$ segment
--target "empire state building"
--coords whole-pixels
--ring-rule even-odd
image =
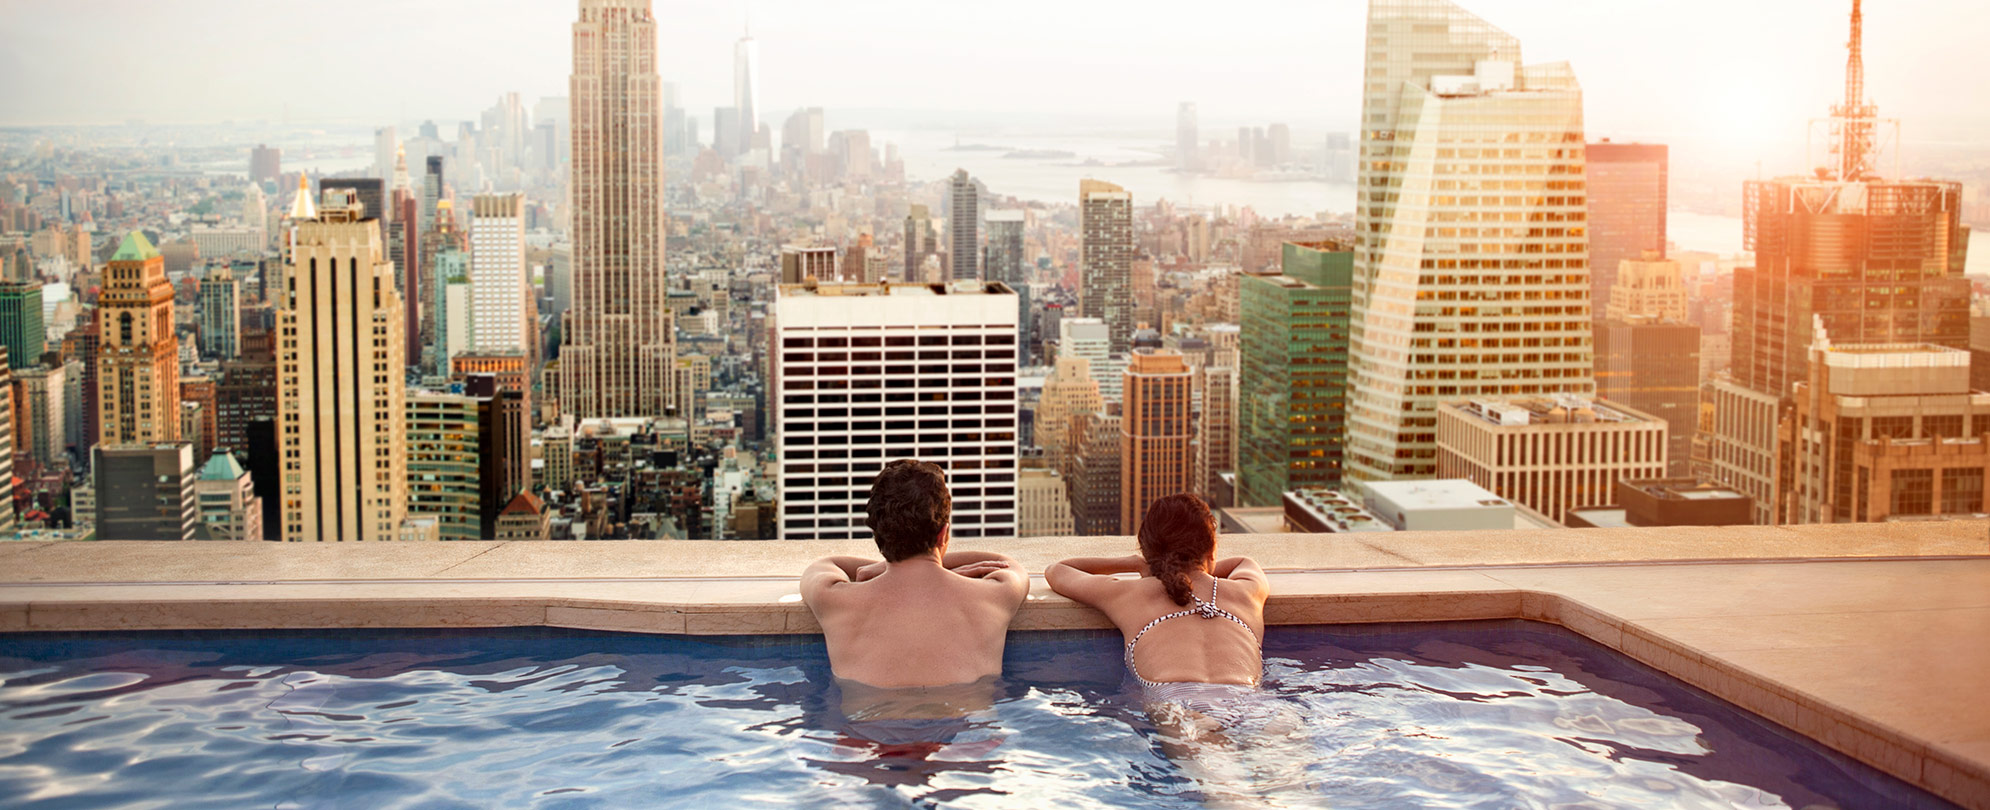
[[[580,18],[573,28],[572,119],[573,305],[563,319],[558,396],[564,411],[582,418],[665,415],[673,398],[674,331],[666,308],[664,178],[661,83],[656,67],[656,26],[650,0],[580,0]]]

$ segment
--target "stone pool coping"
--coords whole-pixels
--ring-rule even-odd
[[[1526,619],[1558,624],[1969,809],[1990,810],[1990,522],[1860,526],[1426,534],[1351,538],[1321,535],[1224,537],[1224,552],[1250,554],[1273,571],[1268,623],[1293,624]],[[547,626],[652,633],[721,634],[811,633],[819,629],[795,595],[795,574],[816,555],[863,552],[866,543],[641,543],[244,544],[240,543],[0,543],[0,632],[124,630]],[[1049,592],[1039,576],[1013,627],[1019,630],[1108,628],[1102,615]],[[1132,545],[1126,538],[1039,538],[993,543],[1035,572],[1062,556],[1125,553]]]

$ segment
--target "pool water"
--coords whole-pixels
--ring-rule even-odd
[[[1125,680],[1115,633],[1035,633],[1013,636],[993,707],[949,731],[944,743],[868,742],[845,715],[819,637],[688,638],[555,630],[83,634],[0,636],[0,807],[372,807],[1200,807],[1212,805],[1354,808],[1949,808],[1953,806],[1557,627],[1521,622],[1271,629],[1266,642],[1268,723],[1192,746],[1148,717]]]

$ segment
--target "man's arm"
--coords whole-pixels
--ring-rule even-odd
[[[971,551],[960,551],[947,553],[942,562],[943,567],[963,576],[996,582],[1012,593],[1015,605],[1019,606],[1027,594],[1031,579],[1017,561],[1007,555],[993,552]]]
[[[857,557],[835,556],[818,559],[809,565],[801,576],[800,592],[804,602],[815,608],[820,598],[834,585],[860,581],[858,572],[875,561]]]

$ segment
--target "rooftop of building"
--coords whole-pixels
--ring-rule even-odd
[[[134,230],[127,234],[110,260],[121,262],[129,261],[143,261],[162,256],[142,232]]]
[[[964,279],[948,283],[848,283],[782,284],[778,286],[778,296],[784,298],[877,297],[926,297],[952,295],[1013,295],[1014,291],[1001,282]]]
[[[245,471],[230,452],[223,449],[216,452],[202,467],[199,473],[199,479],[206,481],[235,481],[241,479]]]
[[[1684,500],[1716,500],[1746,498],[1744,494],[1732,488],[1691,478],[1667,479],[1629,480],[1623,482],[1624,486],[1632,487],[1657,498]]]
[[[1515,504],[1466,479],[1428,479],[1424,480],[1366,482],[1362,484],[1372,496],[1386,499],[1395,505],[1408,509],[1512,509]]]
[[[1283,497],[1288,509],[1296,508],[1337,532],[1394,532],[1394,527],[1369,511],[1351,494],[1335,490],[1315,488],[1284,492]]]
[[[1661,423],[1665,421],[1622,406],[1570,395],[1557,395],[1552,397],[1503,400],[1478,399],[1441,406],[1455,410],[1496,426],[1511,427],[1558,424],[1611,423]]]

